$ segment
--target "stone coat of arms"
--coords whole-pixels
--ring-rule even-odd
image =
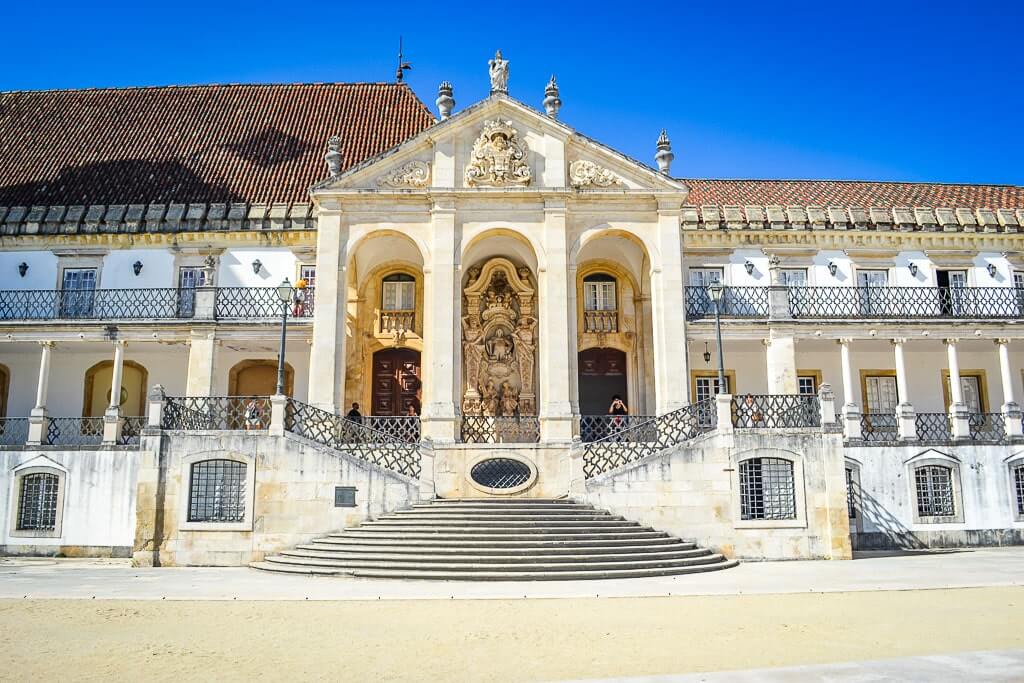
[[[474,143],[469,163],[465,172],[466,183],[470,186],[491,186],[496,187],[529,185],[532,179],[531,172],[526,160],[527,146],[509,122],[496,120],[486,122],[481,133]]]

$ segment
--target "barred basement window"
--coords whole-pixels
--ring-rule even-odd
[[[46,473],[27,474],[22,479],[18,511],[17,530],[36,531],[52,531],[56,528],[59,481],[58,475]]]
[[[741,520],[781,520],[796,519],[796,509],[793,464],[790,460],[775,458],[752,458],[739,464]]]
[[[856,494],[852,468],[847,467],[845,470],[846,482],[848,501],[848,517],[854,520],[857,516],[857,508],[855,500],[855,496]]]
[[[919,517],[951,517],[955,515],[954,494],[951,468],[937,465],[929,465],[915,468],[915,476],[918,513]]]
[[[1024,463],[1013,466],[1013,476],[1015,488],[1015,494],[1017,510],[1018,515],[1024,516]]]
[[[220,459],[197,462],[191,466],[188,522],[243,522],[245,515],[247,465],[242,462]]]

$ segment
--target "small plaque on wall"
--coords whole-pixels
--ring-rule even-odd
[[[357,487],[346,486],[335,487],[335,507],[356,507],[356,502],[355,498]]]

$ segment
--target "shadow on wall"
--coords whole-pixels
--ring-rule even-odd
[[[890,550],[894,549],[907,550],[920,550],[928,547],[898,519],[880,504],[878,500],[868,495],[862,489],[858,491],[857,511],[862,517],[864,523],[870,523],[875,527],[875,531],[851,534],[853,550]]]

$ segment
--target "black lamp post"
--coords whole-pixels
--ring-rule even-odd
[[[294,290],[289,280],[286,278],[276,289],[276,293],[282,305],[282,321],[280,345],[278,363],[276,395],[284,395],[285,371],[285,352],[288,310],[294,296]]]
[[[720,319],[720,308],[721,302],[724,292],[724,286],[719,282],[714,282],[708,286],[709,297],[714,304],[716,333],[718,352],[718,393],[724,393],[726,388],[725,383],[724,361]]]

